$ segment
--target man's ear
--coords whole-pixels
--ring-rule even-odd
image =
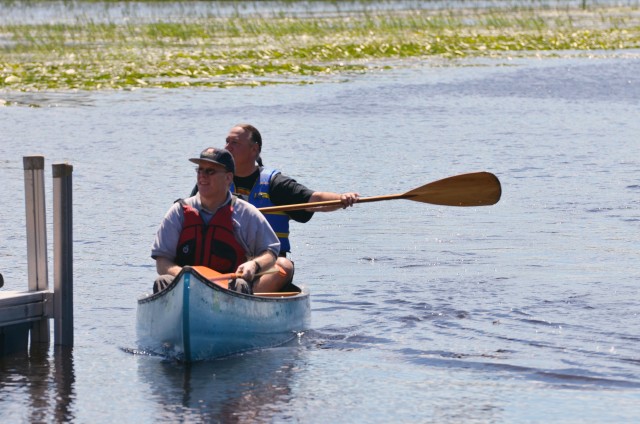
[[[230,172],[226,172],[228,173],[225,173],[225,180],[228,186],[230,186],[233,181],[233,178],[234,174]]]

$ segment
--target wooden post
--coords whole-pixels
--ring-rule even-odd
[[[32,156],[23,158],[23,162],[25,182],[25,196],[27,241],[28,291],[37,291],[48,290],[48,274],[46,228],[44,184],[44,156]],[[31,342],[37,342],[48,343],[50,338],[48,318],[44,318],[33,323],[31,329]]]
[[[54,238],[54,336],[55,345],[73,346],[73,261],[72,212],[72,165],[66,164],[52,164],[53,178],[53,214],[54,226],[53,230]]]

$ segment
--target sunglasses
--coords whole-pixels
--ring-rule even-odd
[[[202,173],[210,177],[218,173],[226,173],[229,171],[210,168],[206,168],[196,167],[195,170],[198,175]]]

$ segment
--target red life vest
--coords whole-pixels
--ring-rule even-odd
[[[234,236],[231,216],[233,211],[234,198],[229,204],[222,207],[216,212],[207,226],[196,208],[188,205],[181,199],[180,200],[183,209],[184,219],[183,226],[178,243],[175,261],[180,266],[190,265],[194,266],[201,265],[211,268],[221,273],[235,272],[238,266],[246,261],[246,256],[244,250]]]

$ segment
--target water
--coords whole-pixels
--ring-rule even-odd
[[[0,108],[0,267],[10,291],[27,288],[22,156],[45,155],[48,214],[51,208],[51,163],[73,163],[75,344],[71,355],[47,350],[0,360],[0,421],[5,422],[425,422],[564,422],[635,422],[640,414],[640,329],[638,298],[640,231],[640,51],[576,57],[533,59],[491,59],[463,62],[457,67],[433,67],[419,62],[407,69],[347,77],[347,82],[322,82],[315,85],[200,90],[46,94],[13,93],[0,96],[20,105]],[[297,280],[312,290],[312,329],[290,345],[217,361],[185,365],[135,353],[135,299],[150,290],[156,269],[148,254],[156,227],[173,200],[188,193],[196,177],[187,159],[209,145],[221,145],[230,127],[239,122],[251,122],[264,134],[264,163],[281,168],[315,190],[357,191],[366,196],[403,192],[444,177],[483,169],[495,173],[503,184],[503,197],[496,206],[476,208],[443,207],[402,200],[363,204],[345,211],[316,215],[308,224],[293,224],[292,237]]]

